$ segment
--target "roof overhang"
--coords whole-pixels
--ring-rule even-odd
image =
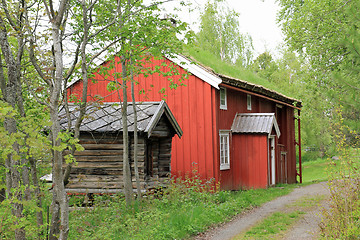
[[[277,102],[299,110],[301,110],[302,104],[303,103],[299,100],[294,98],[289,97],[285,95],[263,86],[254,84],[249,82],[231,77],[225,75],[219,74],[219,76],[222,80],[222,81],[221,85],[225,87],[244,92]]]
[[[206,82],[212,86],[217,89],[219,89],[219,84],[222,83],[222,79],[216,74],[212,73],[208,70],[207,70],[200,65],[195,63],[184,57],[178,54],[173,54],[171,55],[166,55],[165,57],[169,60],[175,63],[185,69],[192,74],[196,76]]]
[[[260,134],[267,134],[270,138],[273,128],[278,138],[281,134],[274,113],[237,113],[234,118],[231,130],[234,133]]]
[[[170,110],[168,106],[164,100],[162,100],[159,105],[157,109],[146,128],[144,131],[145,132],[148,134],[148,137],[151,137],[152,132],[158,123],[161,117],[162,117],[164,113],[165,115],[168,119],[179,138],[182,136],[183,132],[176,120],[174,116]]]
[[[101,133],[106,132],[117,132],[123,130],[122,121],[122,103],[112,102],[114,103],[95,103],[89,104],[86,108],[85,116],[81,124],[80,129],[81,132],[97,132]],[[163,115],[167,118],[173,130],[180,138],[183,133],[180,127],[165,101],[158,102],[140,102],[136,103],[136,110],[137,126],[138,132],[146,132],[149,138]],[[60,125],[63,130],[68,129],[69,124],[72,131],[79,115],[79,106],[72,103],[68,103],[70,118],[68,120],[64,106],[62,106],[59,112],[59,117]],[[128,103],[127,114],[128,131],[133,132],[135,128],[135,113],[132,103]]]

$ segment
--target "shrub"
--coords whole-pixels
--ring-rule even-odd
[[[334,126],[335,132],[335,143],[336,143],[339,156],[339,160],[331,160],[329,171],[329,181],[328,183],[330,191],[330,205],[329,209],[324,209],[323,214],[324,218],[320,225],[323,239],[360,239],[360,198],[360,167],[359,150],[352,148],[347,143],[345,131],[346,130],[342,122],[341,114],[339,114],[339,122]]]

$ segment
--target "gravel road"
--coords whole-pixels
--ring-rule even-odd
[[[243,214],[240,214],[230,222],[197,236],[193,239],[216,240],[223,240],[230,239],[239,234],[247,230],[261,220],[273,213],[280,211],[290,204],[296,202],[299,198],[308,197],[319,195],[329,195],[329,191],[325,182],[310,185],[296,188],[289,194],[278,198],[265,204],[262,206],[251,210]],[[287,233],[284,239],[316,239],[316,235],[319,231],[318,224],[321,220],[320,215],[320,207],[316,207],[316,208],[305,214],[302,219],[295,224]]]

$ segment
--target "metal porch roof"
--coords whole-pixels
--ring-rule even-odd
[[[92,103],[87,106],[85,116],[80,127],[80,131],[87,132],[115,132],[122,131],[123,127],[122,120],[122,115],[121,111],[122,107],[121,103]],[[175,118],[164,100],[160,102],[148,102],[136,103],[137,112],[138,130],[140,132],[146,132],[150,138],[153,129],[154,129],[163,114],[166,116],[173,127],[177,135],[180,137],[182,136],[182,131]],[[127,111],[128,129],[129,133],[134,131],[134,113],[132,103],[128,103]],[[72,130],[76,121],[76,120],[79,115],[79,106],[73,104],[69,104],[70,120]],[[59,112],[60,124],[62,129],[68,129],[68,121],[64,107],[62,107]]]
[[[280,136],[280,131],[274,113],[237,113],[235,116],[231,129],[232,133],[261,133],[270,135],[272,131],[273,128],[275,128],[276,133],[279,138]]]

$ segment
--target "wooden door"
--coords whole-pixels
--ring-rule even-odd
[[[283,151],[281,151],[280,158],[280,183],[287,183],[287,152]]]

